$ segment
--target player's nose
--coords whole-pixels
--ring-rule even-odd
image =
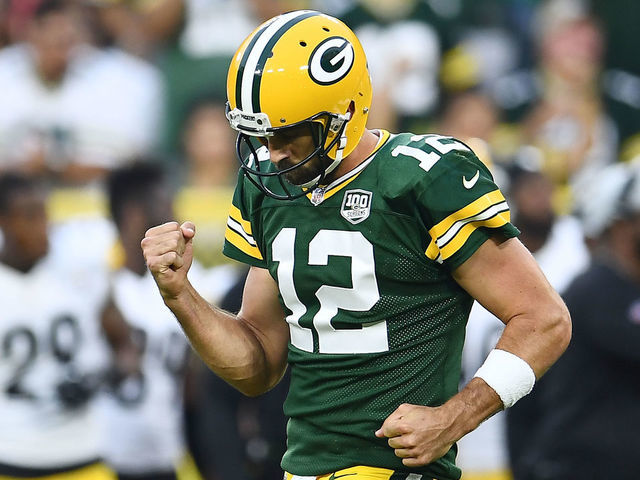
[[[282,163],[286,163],[287,160],[290,156],[290,151],[286,143],[278,142],[274,142],[268,141],[268,148],[271,162],[277,166]]]

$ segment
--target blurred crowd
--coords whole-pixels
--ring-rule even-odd
[[[640,428],[640,181],[640,47],[635,31],[640,20],[640,3],[629,0],[0,0],[0,405],[0,476],[53,475],[63,466],[106,469],[123,479],[255,480],[280,478],[279,459],[284,449],[286,379],[264,398],[246,399],[212,375],[190,351],[185,338],[158,295],[138,245],[147,228],[170,219],[193,220],[198,227],[193,278],[202,293],[232,312],[239,309],[245,270],[221,256],[226,218],[238,170],[234,134],[224,116],[227,65],[239,44],[261,21],[290,10],[310,7],[339,17],[357,33],[367,54],[375,90],[368,127],[454,136],[474,148],[507,196],[521,237],[555,288],[565,297],[575,322],[571,349],[529,395],[507,413],[498,414],[460,442],[458,456],[465,480],[639,478],[640,467],[632,467],[634,435]],[[477,304],[469,322],[463,365],[467,381],[494,346],[503,324]]]

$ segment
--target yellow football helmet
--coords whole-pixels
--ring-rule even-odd
[[[354,33],[340,20],[316,11],[302,10],[279,15],[265,22],[247,37],[233,57],[227,77],[227,117],[232,127],[238,131],[237,150],[241,166],[249,179],[268,195],[281,199],[292,199],[304,195],[322,183],[326,176],[337,167],[341,160],[352,152],[363,135],[371,102],[371,82],[364,50]],[[305,124],[311,125],[316,148],[313,153],[298,164],[284,171],[261,171],[257,151],[250,138],[269,136],[280,129]],[[318,177],[302,185],[302,192],[293,194],[287,187],[281,175],[309,161],[316,156],[320,157],[324,169]],[[265,177],[277,177],[284,193],[278,193],[265,186]],[[249,154],[244,153],[248,146]]]

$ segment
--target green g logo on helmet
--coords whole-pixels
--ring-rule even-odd
[[[354,51],[352,45],[345,39],[341,37],[331,37],[319,44],[312,53],[309,62],[309,74],[314,81],[321,85],[329,85],[337,82],[346,76],[349,72],[354,62]]]

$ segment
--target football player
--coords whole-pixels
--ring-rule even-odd
[[[119,480],[176,480],[176,471],[186,451],[186,445],[183,429],[183,388],[189,351],[187,340],[171,312],[162,302],[152,277],[147,268],[139,246],[140,238],[149,227],[172,218],[173,197],[164,172],[157,164],[140,162],[114,170],[108,177],[108,194],[111,214],[117,228],[123,255],[122,264],[112,275],[111,284],[113,308],[103,324],[114,350],[114,359],[119,371],[114,377],[109,394],[100,396],[99,409],[103,431],[102,441],[105,460],[117,472]],[[218,300],[234,280],[233,271],[227,266],[207,271],[194,265],[192,279],[209,301]],[[137,349],[138,359],[132,352]]]
[[[7,173],[0,177],[0,226],[4,241],[0,251],[0,298],[3,304],[0,319],[0,457],[0,479],[26,478],[46,480],[108,480],[116,478],[99,459],[97,427],[89,406],[90,397],[97,386],[104,360],[100,355],[99,317],[106,294],[106,281],[96,281],[72,265],[61,265],[55,252],[50,249],[44,190],[34,180],[22,175]]]
[[[462,474],[455,464],[456,441],[493,414],[519,400],[567,347],[571,322],[565,307],[517,236],[518,230],[510,224],[509,207],[486,167],[467,146],[455,139],[436,135],[397,134],[365,128],[371,100],[371,85],[364,51],[352,31],[338,20],[314,11],[294,11],[266,21],[245,40],[233,58],[228,75],[228,120],[239,133],[237,148],[242,167],[229,215],[224,253],[251,266],[240,311],[236,317],[209,305],[186,278],[192,259],[194,224],[169,222],[150,229],[141,244],[164,301],[172,309],[197,350],[213,371],[247,395],[259,395],[276,385],[289,363],[292,383],[284,407],[289,420],[287,449],[281,464],[288,479],[428,479],[454,480]],[[466,322],[474,298],[507,324],[503,334],[473,379],[459,393],[460,360]]]

